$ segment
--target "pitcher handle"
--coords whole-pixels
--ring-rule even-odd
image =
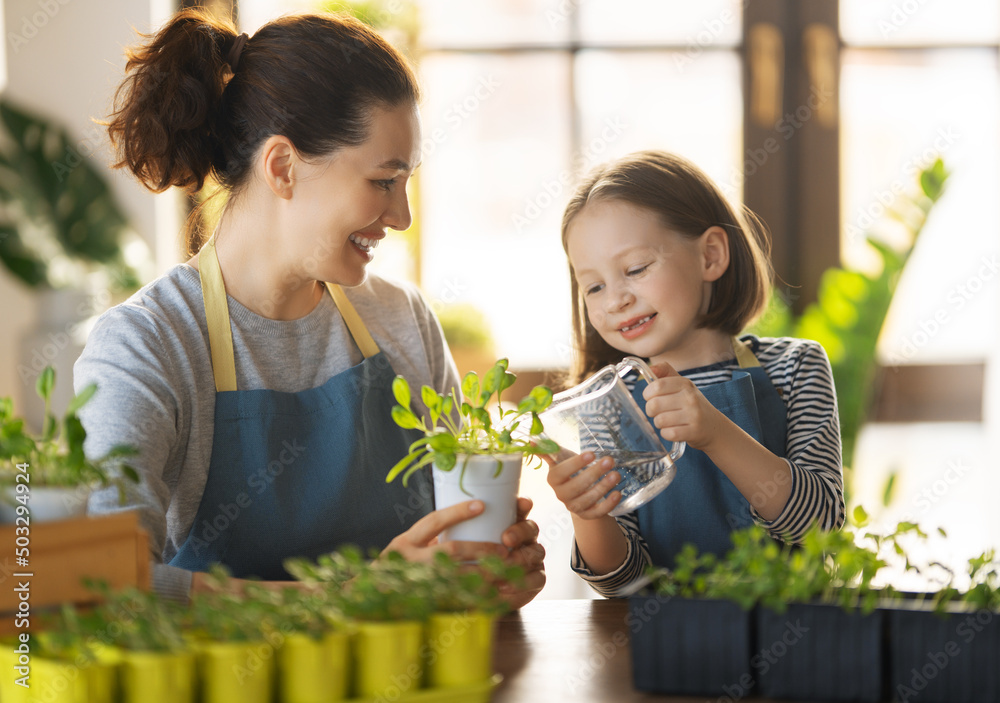
[[[633,369],[639,372],[642,378],[649,384],[658,379],[648,365],[641,359],[637,357],[629,356],[614,366],[620,378],[624,377]],[[675,462],[684,454],[686,447],[686,442],[673,442],[669,454],[670,459]]]

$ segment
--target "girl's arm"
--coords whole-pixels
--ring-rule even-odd
[[[623,562],[615,570],[602,574],[598,574],[591,570],[583,558],[578,543],[574,542],[570,565],[572,569],[598,593],[606,597],[619,597],[625,595],[630,586],[643,576],[646,569],[651,563],[647,545],[639,533],[638,519],[633,512],[614,519],[626,543],[626,554]]]
[[[650,560],[647,547],[639,534],[637,521],[634,515],[627,515],[617,519],[606,514],[621,500],[617,491],[605,496],[619,481],[619,475],[613,469],[613,460],[607,456],[596,462],[594,452],[586,451],[578,455],[563,451],[557,458],[544,457],[550,465],[548,481],[558,497],[570,511],[575,531],[574,547],[571,559],[571,568],[585,580],[600,594],[609,597],[621,596],[622,590],[641,577]]]
[[[653,368],[662,377],[644,391],[648,411],[664,438],[673,441],[685,441],[706,453],[737,487],[773,535],[794,542],[816,521],[827,529],[839,529],[844,517],[843,485],[840,452],[839,424],[831,372],[826,355],[818,344],[801,340],[780,340],[782,356],[767,364],[767,370],[773,382],[784,390],[788,413],[787,460],[774,455],[713,407],[690,380],[679,376],[666,363]]]
[[[545,457],[550,466],[547,478],[557,497],[571,513],[577,545],[584,562],[594,574],[601,575],[617,569],[624,562],[628,548],[627,542],[614,518],[606,514],[620,501],[620,493],[616,491],[604,497],[620,480],[619,474],[613,470],[613,460],[608,456],[594,462],[595,454],[589,450],[577,455],[564,450],[557,458]]]

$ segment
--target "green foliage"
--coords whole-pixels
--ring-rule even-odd
[[[839,604],[846,608],[860,607],[867,612],[874,608],[881,591],[872,588],[872,580],[884,563],[877,553],[857,545],[852,530],[824,531],[815,526],[806,535],[798,548],[776,542],[758,525],[732,533],[733,549],[720,559],[711,554],[699,555],[693,545],[686,545],[677,558],[674,570],[656,572],[656,590],[662,594],[732,600],[747,609],[759,604],[778,612],[785,612],[788,603],[820,601]]]
[[[28,287],[57,287],[49,267],[52,257],[61,254],[91,267],[97,265],[109,275],[112,285],[121,289],[131,289],[139,286],[136,273],[122,258],[120,243],[128,228],[127,221],[103,175],[88,162],[65,130],[42,118],[16,107],[6,100],[0,98],[0,205],[0,261]]]
[[[914,196],[901,195],[888,210],[888,215],[906,227],[910,236],[907,244],[898,250],[870,236],[866,238],[881,263],[877,274],[834,267],[826,271],[821,279],[816,302],[808,306],[800,316],[795,316],[778,290],[771,297],[768,309],[751,331],[761,336],[790,336],[816,340],[822,344],[830,359],[837,393],[845,463],[850,467],[858,434],[872,401],[875,382],[877,341],[900,276],[935,202],[940,198],[949,175],[942,160],[938,159],[919,174],[920,193]]]
[[[437,316],[449,345],[453,348],[475,348],[480,349],[492,347],[493,341],[488,321],[485,315],[477,308],[469,304],[455,304],[444,306],[437,312]]]
[[[858,505],[851,515],[852,526],[839,531],[823,531],[816,525],[805,534],[800,544],[794,546],[777,542],[757,525],[731,533],[733,548],[721,558],[711,554],[699,554],[694,545],[688,543],[679,553],[673,569],[651,568],[648,573],[652,588],[660,595],[730,600],[747,609],[761,605],[780,613],[791,603],[819,602],[836,604],[846,609],[858,608],[865,613],[870,612],[883,600],[903,597],[891,587],[877,584],[890,562],[903,566],[903,572],[922,575],[927,583],[942,581],[937,577],[943,570],[949,576],[936,591],[928,594],[936,610],[943,611],[949,604],[957,602],[978,609],[1000,610],[1000,564],[992,550],[970,560],[965,584],[961,589],[955,586],[956,576],[939,563],[917,564],[910,558],[905,545],[909,540],[926,541],[927,535],[913,522],[900,522],[889,533],[879,534],[858,531],[868,525],[868,514]]]
[[[104,601],[100,606],[84,611],[74,611],[68,607],[62,608],[61,621],[50,627],[49,632],[60,637],[60,645],[67,649],[83,644],[92,651],[99,646],[113,646],[130,651],[153,652],[174,652],[183,650],[188,645],[181,631],[186,607],[177,602],[164,599],[151,592],[145,592],[131,587],[113,592],[105,583],[89,583],[90,587],[101,595]]]
[[[96,385],[92,384],[71,400],[61,421],[53,415],[50,408],[51,396],[55,383],[55,370],[49,365],[38,377],[35,390],[45,403],[42,435],[35,437],[26,432],[24,421],[13,414],[13,401],[9,398],[0,398],[0,458],[5,460],[0,468],[0,485],[17,483],[18,464],[28,464],[31,486],[57,486],[70,487],[93,484],[117,486],[123,499],[125,481],[138,482],[140,476],[124,460],[138,453],[134,448],[122,445],[113,447],[106,455],[96,460],[88,459],[83,450],[86,433],[77,415],[78,411],[91,399],[96,391]]]
[[[462,564],[440,551],[431,562],[410,562],[394,551],[380,557],[373,553],[368,560],[357,547],[347,546],[335,552],[320,556],[315,562],[301,558],[286,560],[285,567],[296,579],[315,587],[329,610],[341,614],[346,618],[366,621],[425,620],[433,613],[444,612],[478,611],[498,613],[508,607],[501,596],[499,586],[504,583],[519,583],[523,578],[523,569],[506,565],[498,558],[484,558],[474,565]]]
[[[180,624],[186,635],[197,640],[215,642],[250,642],[263,640],[268,633],[274,630],[274,624],[283,603],[277,598],[272,598],[270,593],[261,585],[255,589],[252,585],[241,593],[239,589],[231,587],[229,572],[220,565],[214,565],[205,582],[213,589],[192,594],[190,605],[183,613]]]
[[[408,382],[401,375],[395,378],[392,388],[397,403],[392,410],[392,418],[401,428],[420,430],[424,436],[411,444],[408,453],[388,473],[386,482],[390,482],[402,473],[404,486],[412,473],[431,463],[441,470],[450,471],[456,464],[458,455],[490,455],[520,453],[537,456],[556,452],[560,448],[551,440],[540,437],[543,427],[538,415],[552,403],[552,391],[546,386],[538,385],[512,409],[504,409],[501,400],[502,391],[513,385],[516,375],[507,371],[508,359],[501,359],[480,379],[476,372],[468,372],[462,381],[461,398],[454,388],[449,395],[443,395],[428,386],[421,387],[421,399],[430,416],[430,423],[411,409],[412,394]],[[496,422],[486,408],[495,393],[498,406]],[[461,420],[456,422],[455,411]],[[502,465],[498,460],[498,472]]]

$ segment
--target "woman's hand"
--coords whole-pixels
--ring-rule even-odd
[[[606,516],[620,501],[621,495],[619,491],[608,492],[617,485],[621,478],[617,471],[613,471],[614,463],[610,457],[604,457],[594,462],[595,454],[589,450],[577,455],[567,450],[563,450],[553,457],[543,456],[549,467],[547,480],[558,498],[570,512],[581,518],[589,520]]]
[[[525,570],[524,581],[519,584],[501,584],[500,591],[511,608],[518,609],[532,600],[544,587],[546,580],[543,561],[545,554],[544,547],[536,541],[540,532],[537,523],[526,518],[534,503],[529,498],[519,497],[517,507],[517,521],[502,534],[503,544],[510,550],[505,559],[508,563],[519,566]]]
[[[667,362],[661,362],[651,368],[659,378],[642,391],[646,402],[646,414],[653,419],[653,423],[665,440],[686,442],[692,447],[708,453],[710,445],[719,435],[720,426],[728,421],[725,415],[711,404],[691,380],[681,376]]]
[[[453,540],[442,542],[438,538],[442,531],[480,514],[485,506],[478,500],[468,501],[434,511],[420,519],[408,530],[391,541],[382,553],[396,551],[409,561],[430,561],[435,552],[443,551],[457,561],[472,562],[489,555],[498,556],[509,564],[519,566],[526,572],[522,584],[504,584],[499,588],[505,599],[512,608],[519,608],[534,598],[545,584],[544,549],[536,540],[539,533],[537,524],[527,518],[533,502],[526,498],[518,498],[517,521],[501,534],[502,543],[461,541]]]

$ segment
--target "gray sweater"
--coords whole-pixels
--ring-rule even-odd
[[[80,414],[88,435],[85,448],[89,456],[100,456],[116,444],[131,444],[141,452],[131,460],[142,478],[141,485],[131,489],[124,507],[113,489],[95,492],[89,503],[90,514],[139,509],[142,526],[148,531],[153,563],[153,587],[162,594],[185,599],[190,589],[191,572],[167,565],[189,535],[206,484],[213,443],[215,391],[199,272],[181,263],[99,318],[73,371],[76,391],[94,381],[99,390]],[[314,310],[300,320],[280,321],[263,318],[229,297],[238,388],[296,392],[324,384],[330,377],[361,362],[362,356],[330,296],[326,294]],[[415,287],[370,275],[365,284],[345,291],[382,351],[386,354],[396,372],[406,377],[413,388],[425,384],[444,392],[460,382],[437,319]]]

